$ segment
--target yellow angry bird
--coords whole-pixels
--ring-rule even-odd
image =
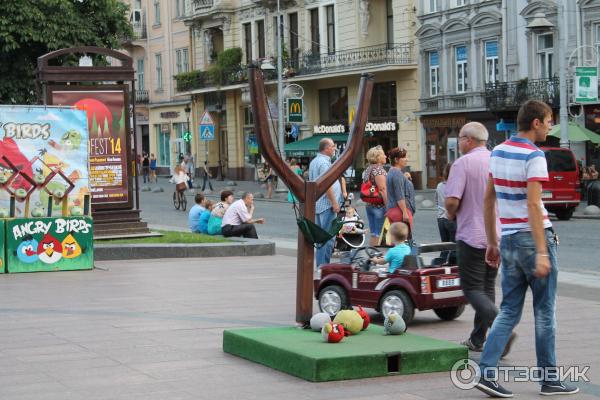
[[[62,253],[64,258],[70,259],[78,257],[82,254],[82,250],[79,244],[73,236],[74,235],[70,234],[65,237],[61,244],[62,246]]]

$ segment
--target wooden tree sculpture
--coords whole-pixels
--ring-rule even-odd
[[[373,76],[369,74],[362,74],[359,88],[357,112],[350,130],[350,140],[340,158],[333,164],[331,169],[316,181],[306,181],[290,169],[274,146],[270,132],[267,114],[267,99],[264,86],[264,81],[261,70],[254,66],[249,66],[249,81],[255,130],[259,143],[261,154],[300,202],[300,209],[305,218],[314,222],[316,201],[325,193],[352,163],[359,153],[367,120],[373,85]],[[314,247],[303,235],[299,229],[298,238],[297,269],[296,311],[296,322],[300,325],[305,326],[312,316],[313,288]]]

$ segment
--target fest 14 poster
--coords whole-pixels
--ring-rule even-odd
[[[88,121],[89,139],[89,152],[90,186],[93,204],[120,203],[129,203],[129,195],[127,153],[127,130],[128,120],[125,105],[125,92],[121,90],[67,90],[51,89],[51,103],[57,105],[70,105],[86,112]]]
[[[84,111],[68,108],[17,106],[0,106],[0,216],[7,217],[11,206],[11,196],[15,199],[14,216],[23,218],[57,216],[82,215],[85,208],[84,200],[89,193],[88,160],[88,131],[86,115]]]

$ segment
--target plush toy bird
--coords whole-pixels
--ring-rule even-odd
[[[341,341],[344,337],[344,327],[340,324],[329,322],[324,325],[321,332],[323,337],[326,342],[331,343],[336,343]]]
[[[385,318],[384,325],[384,335],[400,335],[406,332],[407,328],[405,323],[401,316],[397,312],[393,311],[388,314],[389,315]]]
[[[361,307],[363,306],[358,306],[356,310],[356,312],[360,315],[363,320],[363,323],[362,330],[366,330],[367,328],[370,323],[370,317],[368,313]]]
[[[312,316],[310,320],[310,326],[313,331],[320,332],[325,324],[331,322],[331,317],[326,313],[317,313]]]
[[[364,322],[362,318],[357,311],[353,310],[340,310],[332,322],[343,325],[346,335],[357,334],[362,330]]]
[[[38,250],[38,256],[41,261],[47,264],[52,264],[58,262],[62,257],[62,247],[59,241],[55,238],[49,234],[46,234],[39,243],[37,250]]]

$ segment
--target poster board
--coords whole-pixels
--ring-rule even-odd
[[[88,132],[85,112],[69,108],[38,107],[26,106],[0,106],[0,207],[3,215],[7,215],[11,205],[11,197],[15,197],[14,217],[20,218],[50,216],[67,216],[71,213],[81,215],[85,206],[85,199],[89,195],[88,156]]]
[[[91,200],[94,209],[127,209],[133,207],[133,186],[129,182],[133,174],[129,160],[131,150],[130,135],[130,116],[128,90],[126,85],[104,85],[99,87],[69,86],[49,86],[47,90],[48,95],[47,104],[62,105],[71,105],[86,112],[89,135],[89,155]]]
[[[19,218],[5,221],[5,235],[6,259],[8,267],[7,272],[11,273],[49,271],[82,270],[93,268],[93,223],[91,217],[68,217],[66,218]]]
[[[3,219],[0,219],[0,274],[1,274],[6,272],[5,249],[5,223]]]

